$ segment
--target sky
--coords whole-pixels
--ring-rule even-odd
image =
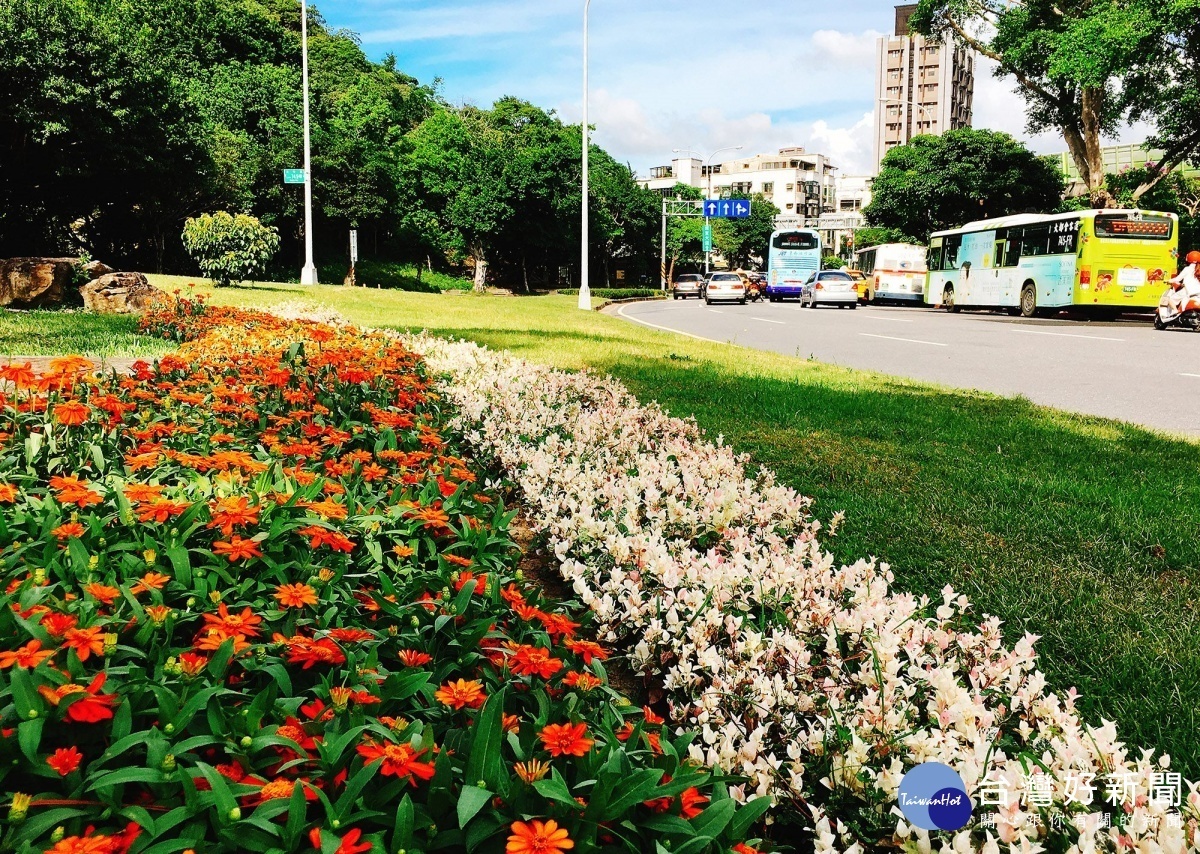
[[[691,149],[705,156],[727,146],[742,145],[744,150],[716,156],[714,162],[798,145],[829,156],[844,174],[866,174],[872,169],[875,41],[894,27],[893,3],[873,0],[591,0],[589,114],[595,142],[642,174],[671,161],[673,149]],[[515,96],[556,112],[564,121],[578,123],[582,113],[582,0],[316,0],[329,26],[354,30],[372,60],[394,52],[400,69],[426,83],[440,78],[442,96],[452,103],[487,106],[501,96]],[[1040,153],[1064,151],[1059,135],[1026,133],[1023,102],[1010,79],[994,78],[990,60],[977,65],[973,125],[1012,133]],[[1127,128],[1115,142],[1142,142],[1145,128]]]

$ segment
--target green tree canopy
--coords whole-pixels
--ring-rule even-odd
[[[1060,170],[1005,133],[967,128],[935,136],[918,136],[908,144],[891,149],[882,161],[880,173],[872,186],[873,200],[865,211],[869,225],[887,229],[918,242],[925,242],[932,231],[962,225],[966,222],[1024,212],[1050,211],[1059,203],[1064,186]]]
[[[910,23],[914,30],[937,39],[949,38],[998,61],[997,75],[1014,78],[1027,103],[1028,128],[1032,133],[1053,129],[1060,132],[1096,207],[1109,203],[1101,151],[1103,135],[1112,134],[1129,119],[1158,120],[1160,141],[1170,146],[1167,158],[1174,162],[1200,150],[1200,133],[1193,119],[1200,101],[1197,74],[1200,0],[922,0]],[[1194,107],[1182,123],[1176,117],[1180,105]]]

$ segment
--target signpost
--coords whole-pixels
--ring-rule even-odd
[[[289,184],[302,185],[306,183],[305,174],[305,169],[285,169],[283,171],[285,184]]]
[[[713,243],[712,239],[713,235],[711,224],[705,223],[702,230],[702,248],[704,252],[711,252]]]
[[[356,229],[350,229],[350,250],[351,266],[355,267],[358,259],[358,234]]]
[[[704,205],[704,215],[709,218],[719,218],[738,219],[749,218],[751,211],[751,201],[743,199],[719,199],[717,200],[705,200]]]

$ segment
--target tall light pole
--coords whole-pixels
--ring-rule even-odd
[[[932,129],[933,120],[930,118],[930,114],[926,107],[921,103],[917,101],[905,101],[898,99],[892,99],[881,97],[877,100],[882,104],[892,104],[906,106],[910,105],[915,106],[918,110],[919,115],[923,115],[926,121],[930,123]]]
[[[581,274],[578,301],[578,309],[591,311],[589,280],[589,140],[590,133],[588,115],[588,14],[591,0],[584,0],[583,15],[583,97],[582,120],[582,188],[581,211]]]
[[[312,185],[310,129],[309,80],[307,44],[307,0],[300,0],[301,7],[303,111],[304,170],[305,176],[305,265],[301,272],[300,280],[302,285],[314,285],[318,283],[318,276],[314,261],[313,247],[312,200]]]
[[[711,164],[712,159],[718,154],[727,151],[736,151],[740,150],[745,146],[740,145],[723,148],[712,152],[707,159],[705,166],[705,170],[707,174],[707,181],[706,200],[712,197],[712,182],[711,177],[712,173]],[[705,273],[707,274],[710,270],[711,248],[705,251]],[[704,219],[705,231],[711,234],[711,228],[710,219],[707,213],[707,204],[706,207],[706,214]]]

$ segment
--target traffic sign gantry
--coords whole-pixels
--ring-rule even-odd
[[[305,184],[305,169],[284,169],[284,184]]]
[[[711,218],[749,218],[751,211],[751,204],[749,200],[739,199],[719,199],[715,200],[705,200],[704,205],[704,216]]]

